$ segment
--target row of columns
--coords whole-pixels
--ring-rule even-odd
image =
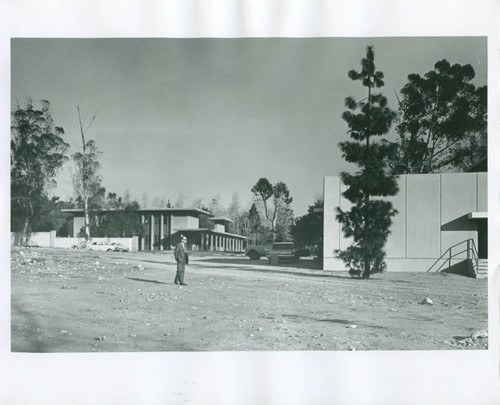
[[[244,240],[228,236],[212,234],[201,234],[201,250],[230,251],[243,251],[243,241]],[[155,236],[155,227],[156,219],[155,215],[148,215],[149,229],[149,238],[148,245],[146,248],[144,238],[142,238],[141,245],[141,250],[149,249],[147,250],[154,250]],[[159,217],[160,224],[159,235],[159,242],[165,237],[164,215],[162,213]],[[141,215],[141,223],[145,223],[146,219],[146,215]],[[163,250],[163,245],[161,242],[158,249]]]
[[[243,240],[232,237],[220,235],[212,234],[203,234],[201,237],[201,250],[230,251],[243,251]]]
[[[154,250],[155,236],[155,222],[156,220],[155,215],[148,215],[149,223],[149,247],[148,245],[149,250]],[[159,240],[159,249],[163,251],[163,245],[161,241],[165,236],[164,215],[160,213],[159,219],[160,223]],[[144,238],[142,238],[141,246],[141,250],[145,250],[146,247]],[[146,215],[141,215],[141,223],[144,224],[146,219]]]

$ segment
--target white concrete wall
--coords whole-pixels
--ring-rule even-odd
[[[138,237],[123,238],[113,237],[108,238],[92,238],[92,242],[117,243],[119,243],[127,247],[132,251],[138,251]],[[70,248],[74,245],[78,245],[84,238],[58,237],[55,240],[55,245],[52,247],[63,248]]]
[[[172,216],[172,222],[171,226],[172,232],[173,233],[180,229],[198,229],[199,227],[199,222],[198,218],[189,216]]]
[[[85,240],[85,238],[71,237],[59,237],[55,239],[55,246],[53,247],[62,248],[70,248],[74,245],[78,245],[80,242]]]
[[[212,230],[219,232],[225,232],[225,226],[222,224],[214,224],[214,229]]]
[[[51,246],[51,240],[53,244],[53,241],[55,237],[55,231],[52,231],[48,232],[40,232],[32,233],[29,240],[28,245],[45,246]]]
[[[70,248],[74,245],[78,245],[85,238],[71,237],[55,237],[56,231],[51,231],[49,232],[40,232],[31,234],[30,239],[30,244],[42,247]],[[119,243],[127,247],[132,251],[138,251],[138,238],[137,236],[129,238],[92,238],[92,242]],[[15,233],[11,233],[11,241],[16,240]]]
[[[197,217],[193,217],[189,216],[187,218],[187,224],[189,229],[198,229],[199,227],[199,220]]]
[[[393,219],[390,235],[386,244],[386,262],[388,270],[401,271],[425,271],[451,246],[470,238],[477,242],[477,232],[476,223],[465,218],[468,213],[487,211],[487,173],[455,173],[453,174],[406,175],[399,177],[398,182],[400,190],[397,195],[389,198],[398,213]],[[335,218],[335,206],[348,210],[350,203],[341,194],[346,188],[337,176],[324,178],[324,270],[346,270],[343,262],[335,257],[334,250],[347,248],[351,242],[344,237],[340,225]],[[465,253],[455,259],[456,262],[465,257]]]

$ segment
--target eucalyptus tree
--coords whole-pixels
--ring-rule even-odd
[[[274,186],[265,178],[260,178],[251,190],[252,192],[263,205],[266,219],[270,222],[271,228],[272,239],[275,240],[277,235],[277,223],[279,214],[286,218],[290,217],[290,205],[293,200],[287,186],[284,182],[277,182]]]
[[[399,151],[391,165],[395,173],[432,173],[455,169],[461,170],[478,162],[487,156],[487,86],[476,88],[472,81],[476,74],[471,65],[450,64],[447,60],[441,60],[434,65],[434,69],[426,73],[423,77],[417,74],[410,74],[407,82],[401,91],[400,112],[399,123],[396,128],[399,136]]]
[[[56,186],[55,176],[67,159],[66,152],[69,146],[63,139],[64,129],[55,125],[49,101],[43,100],[38,110],[30,98],[24,106],[17,105],[16,109],[12,112],[11,131],[11,163],[10,167],[11,183],[11,215],[22,218],[20,228],[22,245],[28,241],[31,223],[34,216],[46,200],[48,188]]]
[[[82,144],[82,151],[74,153],[72,157],[74,161],[76,169],[73,175],[73,184],[76,195],[82,201],[84,212],[84,217],[85,235],[86,239],[90,239],[90,210],[89,203],[93,196],[102,191],[102,179],[99,173],[100,167],[100,158],[102,154],[97,148],[95,140],[92,139],[86,140],[86,134],[96,117],[95,114],[89,121],[86,119],[82,119],[79,106],[77,106],[79,124],[79,128]]]

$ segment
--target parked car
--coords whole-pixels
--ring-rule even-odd
[[[88,242],[84,240],[84,241],[79,242],[78,244],[74,244],[71,246],[73,250],[74,249],[88,249],[89,247]]]
[[[114,250],[114,251],[123,252],[128,252],[129,250],[129,248],[119,243],[118,243],[115,242],[110,244],[115,247]]]
[[[89,249],[91,250],[100,251],[115,251],[115,246],[112,244],[101,242],[93,242],[89,245]]]
[[[249,257],[250,259],[255,260],[259,260],[261,256],[266,256],[266,255],[270,250],[274,242],[270,241],[265,241],[259,244],[255,244],[247,245],[245,248],[245,255]]]
[[[300,258],[299,253],[295,250],[293,242],[275,242],[269,251],[266,255],[270,262],[273,255],[278,255],[278,262],[282,261],[297,262]]]

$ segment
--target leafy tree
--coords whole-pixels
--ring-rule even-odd
[[[220,195],[216,195],[218,196],[213,197],[209,203],[207,208],[210,213],[214,216],[224,216],[225,214],[225,210],[221,202],[221,198]]]
[[[185,193],[181,192],[180,192],[176,200],[173,205],[176,208],[185,208],[186,202],[187,197]]]
[[[157,208],[167,207],[167,201],[164,197],[160,197],[158,196],[154,198],[152,202],[152,207]]]
[[[261,222],[261,218],[254,202],[249,211],[245,212],[240,216],[241,232],[244,235],[249,239],[249,242],[255,244],[266,239],[268,231]]]
[[[308,207],[308,213],[296,219],[295,223],[292,228],[291,233],[298,248],[309,248],[322,245],[323,237],[323,212],[316,212],[317,209],[322,209],[324,204],[322,199],[317,199],[314,204]]]
[[[123,205],[122,198],[117,196],[117,195],[118,194],[109,192],[107,197],[104,201],[103,204],[103,208],[109,210],[113,210],[120,209]]]
[[[132,201],[125,204],[121,202],[121,198],[117,198],[120,200],[120,204],[116,206],[113,210],[106,212],[98,226],[95,229],[97,236],[116,237],[123,237],[142,236],[144,230],[141,224],[139,223],[138,218],[139,203],[136,201]]]
[[[138,220],[139,216],[138,211],[140,207],[138,202],[131,199],[129,192],[122,198],[115,193],[109,192],[106,198],[103,198],[106,189],[102,188],[98,192],[99,198],[94,197],[89,203],[89,212],[97,215],[90,216],[89,227],[91,235],[98,237],[123,237],[142,236],[144,232],[143,226]],[[86,236],[85,226],[79,231],[78,236],[82,237]]]
[[[141,202],[141,208],[146,209],[146,208],[150,208],[149,199],[149,198],[146,192],[145,191],[142,193]]]
[[[124,193],[123,199],[122,199],[124,204],[127,204],[131,202],[132,201],[132,197],[129,189],[127,188]]]
[[[18,105],[12,114],[11,135],[11,165],[10,169],[11,181],[11,215],[21,219],[12,221],[12,226],[19,225],[18,231],[22,233],[21,243],[27,243],[31,222],[46,198],[47,190],[56,184],[54,178],[67,158],[65,154],[69,146],[63,139],[64,130],[54,124],[53,114],[49,102],[45,100],[41,101],[41,109],[36,109],[31,100],[27,100],[25,106]]]
[[[275,231],[275,241],[281,242],[282,241],[290,241],[292,238],[291,229],[294,223],[294,214],[292,209],[286,205],[282,205],[278,210]]]
[[[290,195],[287,185],[283,182],[277,182],[274,186],[265,178],[260,178],[251,190],[254,195],[262,202],[266,219],[270,222],[271,228],[272,239],[276,240],[277,234],[276,225],[277,227],[278,213],[284,213],[286,214],[293,199]]]
[[[229,232],[240,234],[242,230],[241,217],[242,212],[241,211],[241,206],[240,197],[238,192],[234,192],[232,196],[231,202],[226,210],[225,210],[227,217],[233,221],[233,223],[229,225]]]
[[[248,213],[249,229],[250,233],[253,237],[254,241],[262,234],[262,224],[256,207],[253,203]]]
[[[408,82],[401,91],[402,97],[400,104],[400,122],[397,128],[399,139],[399,151],[391,165],[394,173],[430,173],[443,171],[455,168],[463,169],[476,163],[487,155],[487,86],[477,88],[470,82],[476,75],[471,65],[450,64],[446,59],[436,63],[433,70],[423,76],[412,74],[408,76]]]
[[[95,114],[87,125],[86,119],[82,120],[79,105],[77,107],[79,122],[79,127],[82,143],[82,152],[77,152],[72,156],[75,163],[76,170],[73,176],[73,185],[76,194],[83,204],[85,223],[85,237],[90,240],[89,214],[90,208],[89,203],[92,197],[99,193],[103,193],[103,189],[101,185],[102,180],[99,174],[101,153],[98,149],[94,140],[86,140],[85,135],[95,119]]]
[[[341,178],[347,188],[343,195],[353,204],[351,209],[347,211],[337,208],[337,219],[341,224],[345,237],[353,239],[353,243],[346,250],[337,252],[345,264],[349,266],[351,275],[362,274],[363,278],[369,278],[370,274],[383,271],[386,267],[384,260],[385,255],[384,248],[392,221],[391,217],[396,214],[391,202],[374,198],[396,195],[398,188],[395,176],[388,174],[388,161],[395,153],[396,145],[383,139],[379,142],[374,141],[373,137],[387,134],[396,115],[387,105],[387,99],[381,94],[372,94],[372,88],[384,86],[383,73],[375,69],[373,46],[368,46],[365,58],[361,60],[362,72],[350,71],[348,76],[353,80],[359,80],[367,90],[367,98],[359,102],[350,97],[346,98],[345,105],[351,111],[345,111],[342,115],[349,128],[348,132],[352,141],[341,142],[339,146],[343,153],[343,158],[350,163],[354,163],[360,168],[355,174],[341,173]]]
[[[232,198],[231,202],[226,211],[227,214],[230,219],[235,220],[236,220],[241,213],[241,206],[240,197],[238,192],[234,192],[232,196]]]
[[[55,229],[57,236],[65,237],[72,234],[72,216],[67,213],[63,213],[61,209],[73,208],[73,203],[61,201],[59,197],[55,196],[50,199],[46,197],[44,198],[39,210],[33,218],[32,228],[34,232],[47,232]]]
[[[194,200],[193,201],[189,207],[190,208],[199,208],[203,206],[203,202],[201,198],[198,198]]]

